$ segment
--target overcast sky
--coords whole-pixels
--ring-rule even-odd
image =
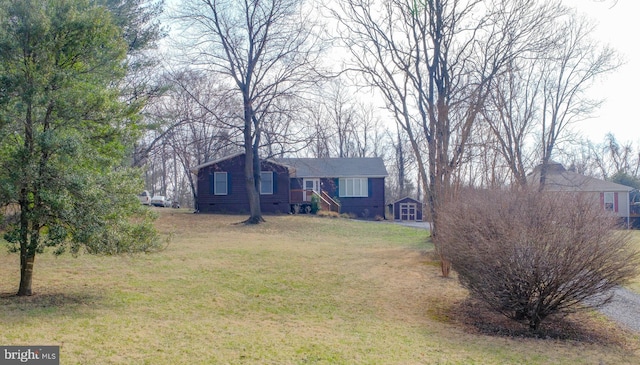
[[[580,11],[593,18],[597,25],[596,37],[601,41],[609,44],[620,53],[625,62],[623,66],[609,75],[591,90],[599,97],[604,97],[606,101],[597,114],[596,118],[582,122],[577,128],[588,138],[595,142],[601,142],[607,132],[612,132],[620,142],[632,142],[636,145],[640,144],[640,94],[638,90],[640,83],[640,44],[638,27],[640,22],[640,0],[562,0],[568,5],[575,7]]]

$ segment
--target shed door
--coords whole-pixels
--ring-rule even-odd
[[[401,203],[400,206],[400,220],[403,221],[416,221],[416,212],[417,208],[415,203]]]

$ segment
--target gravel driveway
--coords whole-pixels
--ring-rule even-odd
[[[599,308],[598,311],[602,313],[614,321],[637,332],[640,332],[640,295],[624,288],[620,287],[615,289],[613,298],[609,303]]]

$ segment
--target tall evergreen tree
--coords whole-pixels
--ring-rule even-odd
[[[69,248],[76,254],[83,246],[88,252],[111,254],[156,249],[159,243],[148,211],[141,211],[135,195],[142,187],[139,172],[124,167],[125,142],[135,136],[137,106],[124,102],[117,86],[126,73],[127,42],[109,9],[89,0],[0,0],[0,154],[0,206],[12,204],[19,207],[18,217],[5,234],[5,238],[20,255],[21,278],[18,295],[31,295],[33,268],[36,254],[42,252],[46,246],[55,246],[58,254]]]

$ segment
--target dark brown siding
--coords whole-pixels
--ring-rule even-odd
[[[338,197],[341,206],[339,211],[342,213],[353,214],[359,218],[372,219],[378,217],[385,218],[385,189],[384,178],[368,178],[368,197],[339,197],[339,179],[321,179],[322,190],[326,191],[331,197]]]
[[[244,172],[244,155],[239,155],[199,170],[197,183],[198,199],[197,209],[203,213],[226,213],[249,214],[249,205],[246,190]],[[274,171],[274,194],[261,195],[261,208],[263,213],[287,213],[289,209],[289,174],[287,168],[264,160],[261,164],[261,171]],[[228,172],[228,195],[214,195],[213,188],[213,172]]]
[[[273,195],[260,195],[262,212],[275,213],[288,213],[290,208],[289,207],[289,173],[286,167],[268,162],[263,161],[262,164],[261,171],[274,171],[274,180]]]

